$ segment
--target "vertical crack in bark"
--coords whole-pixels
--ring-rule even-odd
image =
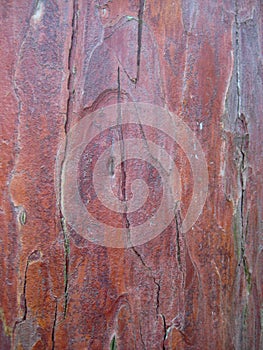
[[[242,263],[246,279],[248,292],[250,292],[251,286],[251,274],[249,270],[248,263],[245,254],[245,242],[247,226],[247,219],[245,219],[245,198],[247,170],[247,156],[249,136],[247,128],[247,122],[245,117],[241,111],[241,88],[240,65],[240,26],[238,4],[238,0],[235,0],[235,30],[236,48],[235,52],[236,64],[236,81],[237,103],[237,121],[240,125],[240,130],[238,130],[240,140],[238,145],[238,149],[240,157],[239,166],[240,199],[240,212],[241,234],[241,241],[240,243],[241,253],[239,266],[241,262]]]
[[[17,166],[19,162],[20,153],[21,147],[20,142],[21,144],[21,120],[22,104],[22,100],[19,91],[20,89],[17,82],[18,69],[21,61],[21,54],[29,34],[30,26],[30,19],[29,19],[27,27],[22,39],[20,46],[17,53],[17,58],[14,63],[12,85],[13,83],[13,89],[15,98],[17,102],[17,129],[15,132],[16,139],[14,145],[14,150],[15,150],[13,166],[12,170],[10,172],[8,182],[8,195],[12,209],[16,208],[16,203],[12,196],[11,191],[11,185],[15,177]],[[17,325],[25,320],[27,315],[27,305],[25,292],[26,290],[26,282],[27,272],[29,260],[27,260],[25,272],[24,277],[23,294],[24,300],[24,314],[22,320],[16,321],[13,327],[13,337]],[[30,14],[30,18],[32,17],[35,10],[35,6]]]
[[[64,217],[61,217],[61,224],[63,233],[64,245],[64,312],[63,310],[64,318],[65,318],[67,313],[68,299],[69,279],[69,269],[70,249],[70,244],[67,229],[65,219]]]
[[[120,104],[121,102],[121,90],[120,75],[120,68],[118,65],[117,76],[117,103]],[[119,118],[119,115],[118,116]]]
[[[52,350],[56,349],[55,348],[55,334],[57,319],[57,311],[58,305],[57,298],[55,302],[55,307],[54,320],[52,330]]]
[[[110,345],[110,350],[117,350],[117,346],[116,335],[114,334],[111,340]]]
[[[191,346],[194,344],[192,342],[182,330],[180,325],[176,325],[175,322],[175,318],[170,325],[168,323],[167,325],[166,319],[164,314],[161,314],[163,321],[164,334],[163,343],[163,350],[165,350],[166,349],[165,344],[165,340],[168,339],[169,334],[174,328],[181,335],[182,339],[186,345]]]
[[[240,25],[238,17],[239,14],[238,9],[238,0],[235,0],[235,42],[236,46],[235,50],[236,66],[236,78],[237,98],[237,117],[240,117],[241,105],[241,95],[240,76]]]
[[[125,144],[123,136],[122,114],[121,107],[121,87],[120,72],[120,68],[118,65],[117,78],[117,86],[118,90],[117,99],[117,123],[119,127],[118,131],[119,133],[120,149],[121,161],[121,198],[124,202],[125,204],[124,208],[123,219],[125,226],[127,230],[127,237],[130,242],[130,223],[128,217],[128,209],[126,201],[127,200],[126,185],[127,178],[125,160]],[[126,242],[124,239],[123,243],[125,248]]]
[[[245,217],[245,202],[246,188],[247,166],[247,155],[249,139],[249,136],[247,128],[247,122],[245,117],[242,113],[242,100],[240,62],[241,49],[240,46],[240,24],[239,17],[238,0],[235,0],[235,42],[236,78],[237,109],[236,130],[238,137],[238,143],[237,147],[239,154],[239,168],[238,166],[239,181],[240,201],[239,205],[240,227],[240,255],[239,266],[242,266],[244,273],[247,291],[245,303],[242,311],[241,320],[240,339],[241,345],[244,341],[243,338],[247,328],[248,306],[248,299],[251,292],[252,283],[251,282],[251,273],[249,269],[248,261],[246,255],[246,232],[248,225],[247,220]]]
[[[163,344],[162,349],[164,350],[166,349],[165,345],[165,341],[167,337],[167,326],[165,316],[162,314],[161,314],[163,322],[164,333],[163,340]]]
[[[247,226],[247,224],[245,221],[245,215],[244,211],[245,201],[246,179],[246,154],[247,150],[246,143],[246,138],[247,134],[243,135],[242,133],[241,136],[241,143],[239,147],[240,155],[241,159],[240,161],[240,165],[239,169],[241,198],[240,199],[240,205],[241,227],[241,257],[245,271],[246,274],[246,267],[245,248],[245,226]],[[243,120],[240,118],[242,122],[243,124]]]
[[[140,0],[140,2],[138,14],[138,30],[137,55],[137,69],[136,80],[136,84],[139,80],[140,70],[141,58],[142,40],[143,19],[144,10],[145,6],[145,0]]]
[[[238,0],[235,0],[235,46],[236,44],[235,51],[235,65],[236,83],[237,105],[237,116],[236,120],[238,121],[241,120],[241,97],[240,74],[240,25],[238,17],[239,12],[238,11]],[[240,193],[241,191],[240,204],[240,211],[241,233],[241,243],[240,241],[241,249],[241,255],[240,260],[243,260],[244,251],[243,232],[243,227],[244,221],[243,217],[244,203],[244,192],[242,174],[242,169],[244,165],[244,159],[245,155],[242,148],[242,139],[241,142],[238,146],[238,150],[240,155],[239,171]]]
[[[235,0],[235,42],[236,46],[235,50],[236,68],[236,82],[237,104],[237,119],[242,121],[241,116],[241,94],[240,71],[240,25],[238,15],[239,15],[238,8],[238,0]],[[239,173],[240,171],[240,185],[241,189],[240,208],[241,230],[241,260],[243,259],[244,249],[244,244],[243,240],[244,236],[243,232],[244,226],[244,220],[243,216],[244,208],[244,183],[242,174],[244,166],[245,158],[243,147],[243,142],[241,139],[241,143],[239,146],[239,151],[241,159]]]
[[[154,277],[152,269],[145,263],[142,257],[139,252],[138,252],[134,246],[130,247],[132,248],[133,252],[137,255],[141,262],[144,267],[149,271],[154,283],[155,284],[157,288],[156,301],[156,316],[160,315],[159,314],[160,300],[160,294],[161,286],[159,281],[158,283],[155,277]]]
[[[64,218],[62,209],[63,203],[62,189],[63,187],[63,172],[66,158],[67,148],[67,141],[68,123],[69,117],[72,113],[73,107],[74,89],[73,91],[74,83],[74,66],[73,62],[74,58],[76,43],[76,38],[78,21],[78,4],[77,0],[73,0],[73,7],[71,38],[68,55],[68,72],[69,70],[67,87],[68,89],[68,95],[66,115],[64,126],[65,136],[65,145],[63,158],[61,163],[60,180],[60,186],[59,190],[60,196],[60,209],[61,225],[63,234],[64,246],[64,318],[66,317],[68,302],[69,276],[70,245],[66,222],[66,218]]]
[[[121,88],[120,71],[120,67],[118,67],[117,81],[118,91],[117,99],[118,105],[117,112],[118,114],[117,119],[118,117],[119,132],[121,159],[121,172],[122,176],[121,183],[121,196],[122,200],[126,202],[127,198],[126,187],[127,176],[125,164],[125,145],[123,135],[123,131],[121,105]],[[161,286],[156,280],[150,267],[146,265],[139,253],[132,244],[131,247],[134,252],[139,258],[144,267],[150,272],[152,278],[154,283],[157,287],[156,304],[156,315],[160,314],[159,313],[159,299]],[[128,233],[127,237],[130,243],[131,243],[130,230],[130,224],[127,211],[129,210],[126,203],[125,208],[123,215],[125,227],[127,228],[127,233]],[[141,1],[141,7],[142,5],[141,12],[142,17],[143,11],[144,1]]]
[[[20,322],[18,323],[20,323],[26,320],[27,316],[28,309],[27,308],[27,300],[26,296],[27,280],[27,276],[29,264],[29,257],[27,260],[24,276],[23,291],[24,313],[24,314]]]
[[[13,335],[12,333],[13,342],[14,344],[15,338],[15,334],[17,326],[25,321],[26,321],[28,309],[27,306],[26,292],[27,286],[27,275],[29,264],[29,257],[28,257],[26,265],[24,274],[23,291],[22,297],[23,301],[24,312],[22,318],[19,320],[15,321],[15,323],[13,329]]]
[[[16,321],[13,328],[13,337],[14,339],[15,331],[17,326],[25,321],[26,321],[28,312],[27,297],[26,298],[27,285],[27,281],[28,269],[31,261],[34,259],[36,251],[34,251],[28,256],[27,260],[24,274],[23,289],[22,297],[23,303],[23,309],[24,307],[23,315],[21,319]]]
[[[180,240],[181,226],[182,222],[180,212],[178,208],[176,206],[175,210],[175,214],[176,232],[176,237],[177,255],[177,259],[180,271],[182,271],[181,253]]]
[[[120,102],[121,104],[121,91],[120,72],[120,68],[118,67],[117,77],[118,91],[117,99],[118,107],[118,115],[119,135],[120,144],[121,162],[121,199],[126,202],[126,170],[124,162],[125,160],[125,146],[123,136],[122,114],[121,109]],[[127,207],[125,207],[126,210],[124,214],[124,218],[126,222],[126,226],[127,228],[130,226],[128,221],[127,214]]]
[[[143,347],[144,350],[146,350],[146,346],[143,339],[142,331],[141,326],[141,321],[139,324],[139,328],[140,336]]]

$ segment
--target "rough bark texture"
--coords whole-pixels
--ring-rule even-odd
[[[48,0],[22,1],[1,1],[1,147],[1,230],[0,349],[115,349],[182,349],[263,349],[263,278],[262,203],[263,196],[262,175],[263,164],[262,29],[262,3],[258,0],[213,1],[207,0],[158,1],[128,0],[114,1],[72,0],[65,2]],[[114,249],[95,245],[71,230],[61,212],[60,186],[55,183],[56,159],[60,144],[67,139],[67,133],[79,119],[100,108],[121,101],[147,102],[165,107],[182,118],[195,133],[205,152],[209,174],[209,190],[204,210],[193,228],[185,234],[179,232],[177,219],[155,239],[141,246],[127,249]]]

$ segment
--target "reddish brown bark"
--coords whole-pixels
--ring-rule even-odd
[[[1,2],[1,102],[1,223],[1,278],[3,285],[0,291],[0,349],[110,349],[114,338],[118,349],[259,349],[263,347],[263,319],[262,296],[263,292],[262,189],[263,150],[262,135],[262,4],[258,1],[145,1],[126,0],[118,1],[72,1],[66,2],[42,1],[23,1],[5,1]],[[120,102],[145,102],[166,108],[180,117],[193,131],[203,148],[209,171],[209,190],[203,211],[193,228],[184,234],[180,229],[180,215],[176,212],[175,219],[159,236],[143,245],[126,249],[108,248],[90,242],[68,224],[61,208],[61,192],[63,185],[61,170],[67,149],[65,144],[65,153],[59,149],[76,123],[101,108]],[[186,208],[192,196],[191,168],[180,153],[178,158]]]

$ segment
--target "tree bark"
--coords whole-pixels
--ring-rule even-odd
[[[262,172],[263,167],[262,28],[262,3],[256,0],[214,1],[205,0],[189,1],[126,0],[116,1],[74,0],[66,1],[1,1],[1,119],[1,243],[0,338],[0,349],[263,349],[263,279],[262,201],[263,195]],[[202,147],[208,171],[208,191],[202,212],[191,228],[184,232],[181,225],[193,198],[193,166],[180,147],[173,146],[182,192],[180,207],[162,232],[142,244],[119,248],[96,243],[74,228],[63,208],[67,160],[72,132],[83,121],[91,122],[98,111],[109,110],[113,105],[124,106],[129,103],[134,106],[146,103],[170,114],[187,125]],[[121,169],[119,182],[114,183],[123,196],[127,196],[126,176],[135,176],[136,161],[130,170]],[[89,192],[89,178],[84,176],[89,162],[83,158],[79,195]],[[125,214],[121,222],[129,231],[130,217]],[[115,226],[115,218],[106,217],[107,224]],[[103,151],[104,143],[99,141],[95,151]],[[129,131],[121,129],[121,142]],[[147,169],[141,174],[149,177]]]

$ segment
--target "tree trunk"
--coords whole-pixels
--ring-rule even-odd
[[[131,0],[11,1],[2,0],[1,5],[1,134],[1,215],[2,229],[1,234],[0,349],[250,349],[263,349],[263,310],[262,171],[263,167],[262,28],[262,3],[256,0],[216,1]],[[100,156],[103,164],[97,165]]]

